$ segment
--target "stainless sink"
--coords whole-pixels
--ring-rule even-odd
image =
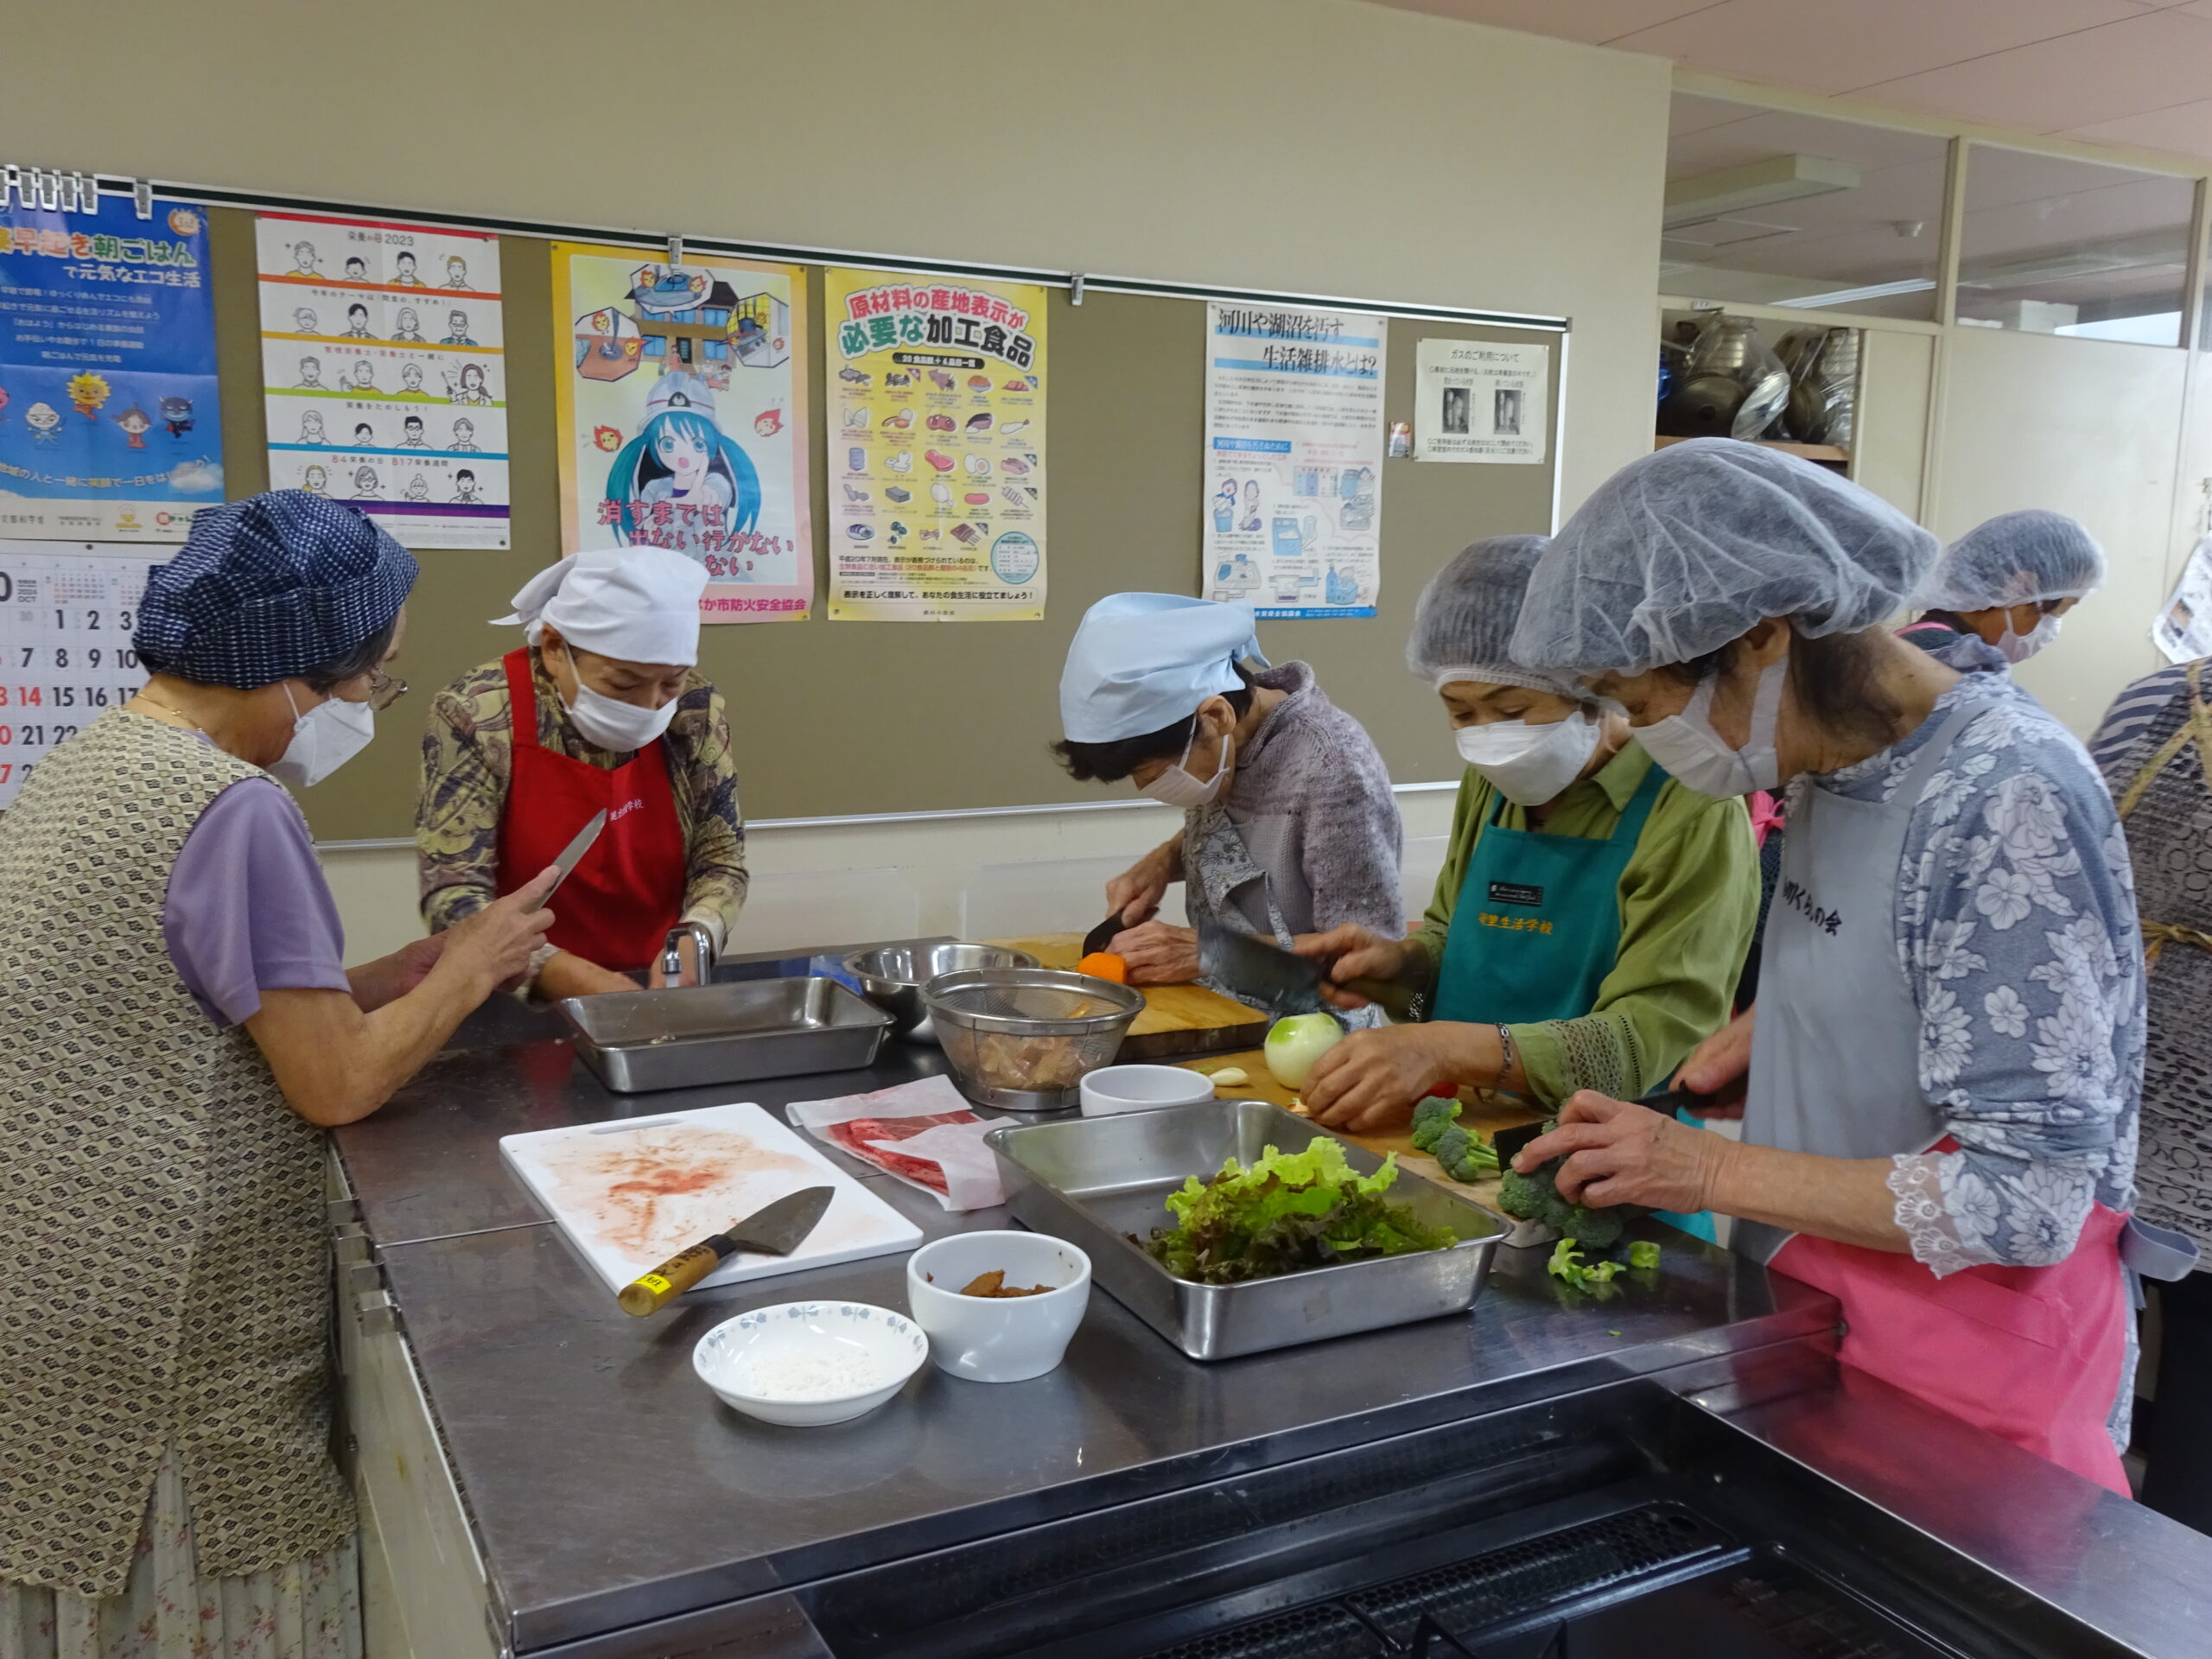
[[[873,1062],[893,1018],[835,980],[811,976],[565,999],[556,1007],[574,1034],[575,1050],[610,1090],[626,1093],[861,1069]]]

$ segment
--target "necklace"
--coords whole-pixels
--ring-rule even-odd
[[[204,736],[212,735],[186,712],[158,699],[143,689],[137,694],[137,697],[181,719],[195,732]]]

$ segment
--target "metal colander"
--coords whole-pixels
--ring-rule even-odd
[[[1022,1111],[1059,1110],[1077,1105],[1081,1077],[1112,1062],[1129,1027],[1145,1005],[1137,991],[1085,975],[1036,968],[995,968],[964,970],[938,976],[923,986],[923,999],[957,1083],[964,1095],[978,1103]]]

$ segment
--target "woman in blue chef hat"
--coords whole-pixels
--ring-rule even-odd
[[[1108,884],[1106,898],[1125,925],[1109,948],[1127,960],[1133,984],[1188,982],[1200,975],[1195,925],[1209,920],[1288,946],[1296,937],[1350,924],[1397,935],[1403,912],[1399,875],[1402,830],[1385,765],[1363,727],[1329,701],[1306,663],[1270,666],[1260,653],[1249,607],[1166,594],[1135,593],[1108,596],[1086,613],[1070,646],[1060,690],[1064,738],[1054,752],[1078,781],[1133,781],[1142,794],[1185,811],[1183,829]],[[1157,918],[1166,888],[1181,881],[1189,928]]]

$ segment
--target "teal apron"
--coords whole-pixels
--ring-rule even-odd
[[[1507,803],[1501,793],[1474,844],[1448,930],[1430,1019],[1485,1024],[1529,1025],[1588,1015],[1618,958],[1620,934],[1618,885],[1668,773],[1654,762],[1606,840],[1503,828],[1498,821]],[[1714,1238],[1711,1217],[1662,1212],[1658,1218],[1702,1238]]]

